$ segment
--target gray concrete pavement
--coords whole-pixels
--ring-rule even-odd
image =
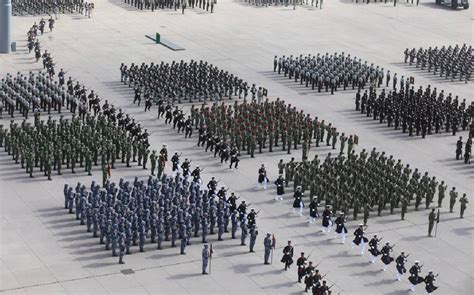
[[[444,134],[420,138],[411,138],[366,119],[353,111],[354,91],[340,92],[333,96],[313,92],[283,80],[271,71],[273,55],[336,52],[344,51],[402,75],[414,75],[418,85],[432,85],[472,102],[472,84],[460,84],[437,80],[403,65],[403,49],[410,47],[472,43],[472,11],[451,11],[422,0],[420,6],[383,4],[357,5],[350,2],[326,1],[323,11],[299,7],[294,11],[285,7],[255,8],[243,5],[238,1],[219,0],[214,15],[188,10],[184,16],[173,11],[137,12],[123,6],[120,0],[97,1],[92,20],[76,16],[60,16],[55,31],[40,38],[58,66],[105,98],[134,115],[150,132],[152,145],[156,150],[164,143],[205,168],[204,182],[214,176],[261,211],[258,222],[260,232],[255,253],[250,253],[235,240],[216,241],[216,236],[211,237],[215,250],[210,277],[200,275],[200,242],[188,247],[186,256],[179,256],[177,248],[158,251],[148,244],[145,252],[125,257],[126,265],[120,265],[65,210],[61,209],[63,184],[101,180],[97,170],[92,178],[83,173],[54,176],[51,182],[39,176],[32,180],[1,150],[0,155],[0,291],[5,294],[108,293],[202,294],[206,293],[263,294],[298,294],[304,290],[297,282],[295,266],[287,272],[282,270],[281,249],[290,238],[296,246],[296,252],[313,253],[311,258],[327,276],[337,294],[408,294],[408,281],[395,282],[394,266],[383,274],[380,265],[369,265],[367,256],[360,256],[355,248],[337,243],[332,234],[320,234],[320,224],[308,225],[306,218],[291,214],[292,197],[288,192],[282,202],[274,201],[274,187],[264,191],[256,188],[258,165],[266,163],[271,181],[277,176],[276,165],[280,158],[289,159],[287,153],[257,154],[254,161],[243,155],[238,170],[229,170],[201,148],[195,146],[196,138],[186,139],[155,118],[156,110],[146,114],[132,103],[132,91],[120,83],[119,63],[144,63],[189,59],[206,60],[247,80],[268,88],[270,97],[280,97],[298,108],[331,122],[346,133],[356,133],[361,137],[357,151],[374,147],[435,176],[472,197],[474,192],[474,167],[454,161],[455,137]],[[399,221],[399,213],[370,219],[368,231],[396,243],[395,256],[402,250],[410,253],[409,266],[416,259],[425,264],[424,271],[431,269],[440,273],[438,294],[470,294],[473,287],[474,227],[471,200],[464,219],[458,219],[459,204],[452,215],[442,208],[437,238],[427,238],[428,211],[409,212],[405,221]],[[0,77],[9,72],[36,70],[41,68],[25,50],[26,31],[38,17],[14,17],[14,34],[19,51],[10,55],[0,55]],[[263,237],[266,232],[275,233],[278,245],[272,266],[263,266]],[[184,47],[185,51],[174,52],[153,43],[143,35],[157,32],[169,40]],[[112,179],[117,181],[121,177],[147,176],[143,169],[135,168],[114,169]],[[309,154],[324,156],[331,150],[323,147]],[[359,222],[350,220],[348,227],[351,234]],[[135,273],[124,275],[120,270],[131,268]],[[291,156],[301,157],[300,149]],[[420,285],[415,293],[424,293]],[[8,125],[6,118],[0,121]]]

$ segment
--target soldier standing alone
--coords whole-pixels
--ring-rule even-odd
[[[435,209],[433,208],[429,215],[429,222],[428,235],[429,237],[433,236],[431,235],[434,225],[435,221],[438,222],[439,222],[439,218],[436,216]]]
[[[460,199],[459,201],[461,205],[460,206],[460,218],[463,218],[464,212],[466,210],[468,201],[467,198],[466,194],[463,194],[463,195]]]

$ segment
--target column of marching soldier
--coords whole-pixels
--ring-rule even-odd
[[[174,61],[171,64],[162,62],[159,64],[152,63],[148,65],[143,63],[139,66],[132,63],[129,67],[122,63],[120,67],[121,75],[121,81],[129,86],[134,88],[135,93],[134,104],[136,101],[140,105],[142,97],[145,99],[145,111],[151,107],[153,101],[160,101],[172,103],[176,102],[179,103],[186,101],[191,103],[194,101],[208,101],[221,100],[225,98],[248,97],[250,91],[253,99],[257,98],[260,103],[267,94],[267,90],[263,87],[256,87],[254,83],[250,88],[247,82],[207,62],[190,60],[188,63],[182,60],[178,62]]]
[[[217,3],[217,0],[157,0],[123,0],[124,2],[141,10],[145,9],[153,11],[156,9],[174,9],[175,11],[181,9],[183,14],[187,7],[193,8],[198,7],[211,13],[215,12],[214,11],[214,7]]]
[[[417,69],[426,70],[429,72],[433,71],[433,75],[437,75],[439,72],[439,77],[445,77],[445,79],[451,79],[452,83],[456,78],[467,83],[471,79],[473,64],[472,46],[468,47],[465,43],[460,47],[457,43],[454,47],[450,45],[446,48],[446,45],[439,48],[436,45],[434,48],[430,47],[427,49],[420,47],[417,51],[414,47],[411,51],[407,48],[404,52],[404,64],[409,63],[409,65],[415,64]]]
[[[62,173],[63,166],[75,173],[76,164],[83,169],[90,175],[93,166],[100,163],[103,173],[115,167],[115,162],[119,159],[128,166],[138,158],[138,164],[145,169],[148,159],[152,160],[150,155],[147,130],[142,128],[135,120],[121,110],[117,112],[114,106],[106,101],[101,105],[99,96],[92,90],[87,96],[87,89],[77,81],[74,86],[71,77],[68,82],[67,91],[64,87],[64,73],[59,75],[59,83],[43,73],[35,74],[30,72],[29,76],[19,74],[14,78],[9,74],[0,85],[0,96],[12,117],[15,110],[19,111],[25,119],[20,125],[12,120],[8,129],[0,125],[0,146],[5,146],[5,150],[17,164],[21,164],[28,174],[33,177],[34,169],[38,168],[50,179],[53,170],[57,170],[58,175]],[[73,115],[71,119],[64,118],[62,114],[58,121],[49,116],[46,122],[41,119],[41,110],[50,114],[52,109],[61,114],[62,107],[66,107]],[[34,111],[34,126],[26,121],[30,110]],[[78,116],[75,115],[78,108]]]
[[[50,53],[46,49],[42,55],[41,51],[41,47],[38,36],[43,36],[46,24],[46,21],[42,18],[37,26],[36,21],[27,33],[27,47],[30,54],[33,50],[35,54],[36,63],[42,58],[43,63],[43,67],[46,71],[49,76],[52,77],[55,75],[54,65],[55,65],[52,58]],[[54,27],[55,20],[51,16],[48,20],[48,26],[51,33]]]
[[[367,242],[369,246],[370,259],[369,262],[375,264],[379,255],[383,266],[381,271],[387,271],[388,266],[395,261],[396,275],[396,280],[401,282],[404,275],[407,271],[405,265],[408,261],[410,254],[403,251],[395,258],[391,256],[395,245],[387,241],[380,250],[379,245],[383,238],[376,234],[369,240],[365,235],[366,228],[361,223],[354,232],[354,238],[352,242],[352,248],[359,247],[361,251],[360,254],[363,256]],[[313,295],[326,295],[331,294],[331,289],[335,284],[328,286],[324,279],[328,274],[323,274],[319,271],[318,267],[322,262],[315,265],[309,259],[312,253],[305,257],[305,252],[301,252],[301,256],[296,259],[298,283],[304,282],[305,288],[305,292],[311,291]],[[430,294],[439,288],[433,284],[439,275],[430,270],[426,276],[422,276],[421,272],[423,265],[416,259],[413,264],[408,270],[409,275],[408,280],[410,283],[409,287],[410,291],[415,291],[415,286],[424,282],[426,293]],[[347,231],[345,224],[346,220],[344,213],[341,212],[335,221],[336,227],[336,237],[341,237],[343,245],[345,243]],[[281,261],[285,266],[285,271],[291,267],[295,250],[289,239],[288,245],[283,248],[283,256]],[[270,234],[268,234],[264,241],[266,255],[271,249],[272,243],[270,239]],[[328,222],[332,223],[330,217],[331,211],[327,207],[327,216],[322,215]]]
[[[12,7],[13,15],[39,15],[46,14],[50,15],[50,16],[54,14],[57,20],[60,13],[64,14],[69,13],[84,13],[87,17],[91,18],[91,12],[94,8],[94,3],[89,2],[84,2],[84,0],[12,0]]]

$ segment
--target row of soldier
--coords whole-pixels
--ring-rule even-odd
[[[472,136],[469,136],[464,146],[464,154],[463,151],[463,142],[462,135],[457,142],[456,145],[456,149],[455,153],[456,157],[456,160],[460,160],[462,158],[464,159],[464,163],[467,164],[471,164],[472,142]]]
[[[473,63],[472,47],[464,44],[460,47],[457,43],[454,47],[450,45],[447,47],[445,46],[425,49],[421,47],[417,50],[414,47],[411,51],[407,48],[404,52],[405,57],[404,60],[404,64],[409,63],[410,67],[413,63],[422,70],[427,69],[429,73],[433,69],[433,75],[437,75],[439,69],[439,76],[448,79],[450,78],[452,82],[456,79],[467,82],[471,79]]]
[[[321,232],[326,233],[331,232],[333,226],[336,226],[335,231],[336,237],[341,239],[342,244],[345,244],[347,232],[346,226],[345,228],[347,208],[342,208],[342,210],[334,221],[332,220],[333,212],[330,205],[326,204],[325,209],[322,213],[321,219],[323,228]],[[383,265],[382,271],[386,271],[388,267],[394,260],[390,253],[392,252],[395,245],[391,245],[390,242],[386,242],[384,247],[379,250],[378,247],[379,243],[382,239],[375,234],[369,243],[370,262],[374,263],[378,256],[381,256],[381,261]],[[432,271],[424,278],[420,275],[421,267],[416,260],[415,265],[411,267],[409,272],[410,290],[413,291],[416,285],[422,282],[426,283],[425,288],[428,294],[438,289],[433,283],[435,277]],[[361,250],[361,254],[364,254],[366,244],[368,240],[364,235],[367,225],[368,212],[364,212],[364,222],[355,230],[352,247],[359,246]],[[313,276],[319,274],[312,274],[312,265],[308,266],[310,270],[311,274],[308,275],[306,263],[307,258],[303,255],[297,260],[298,270],[298,281],[301,282],[301,279],[306,275],[305,281],[306,287],[305,291],[311,288]],[[395,261],[396,263],[396,277],[399,282],[406,271],[405,264],[409,255],[402,252]],[[309,206],[310,216],[310,223],[320,216],[318,212],[319,200],[317,196],[314,199],[310,192],[311,202]],[[280,173],[287,170],[287,175],[293,173],[298,173],[299,164],[292,161],[285,166],[281,160],[279,166]],[[281,174],[275,182],[277,189],[277,200],[283,200],[285,182]],[[297,186],[294,195],[294,207],[298,207],[302,211],[302,200],[303,194],[300,186]],[[285,264],[285,270],[292,262],[292,251],[290,257],[291,243],[284,250],[285,255],[282,260]],[[429,220],[429,235],[430,237],[436,217],[433,208]],[[466,208],[467,198],[465,193],[460,200],[461,206],[461,219]],[[457,194],[454,187],[451,193],[450,207],[451,213]],[[259,171],[259,182],[266,178],[266,173],[263,164]],[[441,198],[437,201],[441,204],[443,191],[447,188],[441,183],[439,189]],[[301,175],[307,175],[308,171],[303,171]],[[354,210],[354,220],[357,215],[356,210]],[[353,171],[360,171],[356,166]],[[318,161],[316,156],[314,161]],[[341,180],[345,177],[341,176]],[[404,214],[402,211],[402,219]]]
[[[153,11],[156,9],[172,9],[177,10],[182,9],[184,15],[184,10],[188,7],[193,8],[198,7],[204,10],[209,11],[212,13],[214,12],[214,7],[217,3],[217,0],[123,0],[124,2],[141,10],[145,9]]]
[[[296,262],[297,268],[297,272],[298,282],[302,284],[302,279],[305,286],[305,292],[311,291],[310,292],[315,295],[329,295],[332,293],[331,289],[335,284],[334,282],[330,287],[324,279],[328,273],[324,274],[320,272],[318,267],[321,263],[315,265],[309,259],[312,253],[307,256],[306,257],[304,252],[301,252],[301,256],[297,258]],[[294,263],[293,259],[295,250],[292,244],[290,239],[287,244],[282,250],[283,254],[281,261],[285,266],[285,271],[290,268],[293,263]]]
[[[149,158],[148,141],[148,134],[146,129],[142,131],[140,124],[136,124],[134,120],[120,111],[117,116],[111,115],[108,109],[104,107],[104,113],[101,112],[94,116],[88,113],[84,120],[74,115],[70,120],[61,116],[58,122],[50,116],[47,121],[41,120],[39,112],[35,114],[34,127],[25,119],[20,125],[12,120],[9,129],[0,128],[0,141],[5,143],[5,151],[12,157],[16,164],[21,164],[30,177],[34,177],[34,169],[39,168],[50,181],[52,172],[57,169],[57,174],[61,175],[64,164],[74,174],[77,165],[90,175],[93,167],[100,164],[103,170],[110,164],[111,169],[115,168],[115,162],[119,159],[128,167],[138,159],[138,165],[146,169],[146,165]]]
[[[29,53],[30,53],[34,50],[36,62],[38,62],[42,57],[43,61],[43,68],[47,70],[48,75],[51,77],[55,75],[54,68],[54,63],[50,54],[46,50],[42,55],[41,50],[41,46],[38,38],[39,34],[43,35],[45,29],[46,21],[42,18],[38,25],[34,23],[27,33],[27,45]],[[48,20],[50,33],[53,30],[55,21],[51,16]]]
[[[162,62],[158,64],[151,63],[149,66],[143,63],[139,66],[132,63],[130,66],[126,66],[122,63],[120,67],[122,82],[134,88],[135,94],[134,102],[138,101],[139,105],[143,95],[145,100],[150,100],[152,101],[161,100],[173,103],[176,102],[188,101],[191,103],[194,101],[221,100],[225,98],[242,97],[246,98],[250,91],[252,98],[262,100],[266,94],[266,90],[262,87],[257,88],[254,83],[251,87],[241,79],[207,62],[191,60],[189,63],[182,60],[179,62],[173,61],[171,64]]]
[[[298,5],[305,6],[303,5],[309,6],[318,7],[318,4],[321,10],[322,8],[323,0],[245,0],[244,2],[257,7],[281,6],[286,6],[287,8],[290,4],[291,5],[295,8],[297,4]]]
[[[297,83],[299,79],[300,84],[313,89],[317,88],[320,93],[323,89],[332,94],[340,88],[344,90],[348,88],[357,89],[363,89],[367,86],[375,87],[388,86],[391,79],[390,71],[384,72],[383,68],[379,67],[357,58],[343,52],[338,54],[337,52],[333,54],[328,53],[313,55],[309,54],[306,56],[301,55],[294,57],[292,55],[279,57],[275,55],[273,63],[273,70],[279,74],[283,74]],[[393,78],[394,88],[397,79],[395,74]]]
[[[395,245],[387,241],[382,248],[378,247],[383,238],[375,234],[369,242],[365,232],[367,228],[360,224],[354,232],[354,238],[351,244],[353,249],[355,247],[360,247],[360,254],[363,255],[366,248],[367,242],[369,247],[368,251],[370,256],[369,262],[374,264],[379,256],[382,266],[382,271],[386,271],[391,263],[395,261],[396,277],[400,282],[407,271],[406,264],[410,255],[402,251],[398,257],[394,258],[392,255]],[[322,275],[319,271],[318,267],[321,263],[314,265],[309,259],[312,253],[305,257],[305,252],[301,252],[301,256],[296,261],[298,283],[305,283],[305,292],[312,291],[312,294],[331,294],[330,288],[335,285],[328,286],[324,280],[327,274]],[[409,275],[408,280],[410,283],[409,287],[411,291],[414,291],[416,285],[425,282],[425,289],[428,294],[434,292],[438,287],[434,285],[435,278],[439,275],[435,275],[433,271],[429,271],[427,275],[423,277],[421,273],[422,266],[419,261],[414,261],[413,266],[408,270]],[[345,244],[347,229],[345,225],[346,219],[342,211],[334,222],[336,226],[335,233],[337,238],[341,238],[342,244]],[[289,239],[287,246],[283,247],[283,256],[281,261],[285,266],[285,270],[289,269],[293,263],[294,247]]]
[[[56,19],[58,19],[58,14],[75,13],[83,13],[90,18],[91,12],[94,7],[94,3],[88,3],[83,0],[12,0],[12,7],[13,15],[44,15],[42,14],[52,15],[54,14]]]
[[[442,202],[446,195],[447,185],[442,181],[438,182],[435,176],[431,177],[426,171],[423,176],[417,168],[412,169],[409,164],[403,165],[400,159],[396,161],[392,156],[387,157],[386,152],[378,153],[375,148],[369,154],[364,150],[358,155],[352,152],[346,157],[341,154],[332,158],[330,153],[322,163],[316,155],[312,161],[295,162],[292,158],[290,162],[285,163],[281,160],[278,166],[280,176],[275,182],[277,189],[276,200],[282,200],[287,186],[293,181],[294,199],[293,206],[294,212],[303,210],[305,193],[309,198],[309,222],[314,223],[319,216],[318,207],[323,201],[326,207],[332,206],[333,212],[341,211],[348,215],[351,210],[355,221],[358,217],[359,213],[363,213],[363,224],[366,225],[372,211],[376,208],[378,217],[385,210],[389,210],[390,214],[395,214],[395,209],[400,208],[401,219],[404,219],[410,205],[415,200],[414,208],[417,212],[424,199],[427,210],[435,199],[436,192],[438,208],[442,206]],[[458,194],[454,186],[449,193],[450,202],[449,207],[452,213]],[[324,233],[332,225],[324,219],[324,212],[322,222]]]
[[[369,247],[368,252],[370,257],[369,262],[374,265],[379,256],[382,267],[382,271],[387,271],[387,269],[394,261],[396,272],[396,280],[400,282],[407,271],[405,266],[411,253],[406,254],[403,250],[396,258],[392,257],[392,253],[396,245],[391,243],[390,241],[386,241],[383,247],[379,248],[383,237],[380,237],[376,234],[369,240],[366,235],[367,226],[360,224],[353,234],[354,238],[351,244],[351,248],[359,247],[361,255],[364,255],[367,243]],[[417,259],[408,271],[409,291],[415,291],[415,286],[424,282],[426,293],[430,294],[439,288],[433,284],[439,274],[434,275],[434,271],[430,270],[426,276],[422,276],[421,272],[423,265]],[[344,214],[342,211],[334,222],[336,226],[336,237],[341,237],[343,245],[345,241],[347,230],[345,226],[346,219]],[[326,216],[330,216],[329,212]],[[329,217],[329,222],[332,222]]]
[[[379,123],[386,123],[388,127],[397,130],[401,129],[403,133],[408,132],[409,136],[420,135],[424,138],[426,135],[437,134],[443,132],[455,134],[460,128],[464,131],[473,123],[474,111],[474,104],[467,105],[466,99],[461,100],[456,96],[454,100],[450,92],[446,97],[443,89],[438,93],[437,88],[431,89],[430,85],[424,89],[421,85],[417,91],[409,84],[405,84],[405,87],[401,87],[399,91],[388,91],[388,93],[383,89],[378,95],[376,89],[366,90],[362,95],[359,90],[355,97],[355,109],[365,115],[379,121]]]
[[[370,0],[355,0],[356,3],[360,3],[359,2],[363,4],[363,3],[370,4]],[[378,2],[382,3],[387,4],[387,2],[391,2],[392,0],[379,0],[381,1],[374,0],[373,4],[374,3],[378,3]],[[400,0],[393,0],[394,3],[394,7],[396,6],[397,2],[400,2]],[[407,5],[410,1],[410,0],[405,0],[405,2]],[[419,0],[416,0],[416,4],[418,7],[419,3]],[[414,4],[414,0],[411,0],[411,1],[412,6]],[[351,1],[354,2],[354,0]]]
[[[225,233],[231,233],[232,239],[236,239],[237,229],[241,230],[241,245],[245,245],[248,238],[251,253],[253,251],[258,233],[256,222],[257,214],[253,208],[249,211],[248,206],[244,200],[237,206],[237,197],[232,193],[229,197],[225,188],[217,189],[217,182],[213,177],[205,189],[202,185],[199,166],[196,166],[191,177],[182,177],[178,172],[171,176],[164,174],[159,178],[150,176],[146,184],[137,178],[131,183],[120,178],[118,185],[108,180],[102,188],[93,181],[89,189],[80,183],[74,188],[66,184],[64,188],[64,207],[80,221],[82,225],[87,225],[87,232],[92,232],[94,237],[98,237],[101,244],[105,244],[105,250],[111,250],[113,256],[119,256],[119,263],[123,263],[123,256],[131,253],[131,246],[139,246],[139,251],[143,253],[146,243],[155,244],[157,249],[163,249],[163,242],[171,241],[171,247],[176,247],[178,239],[180,243],[180,253],[185,254],[186,246],[191,245],[192,237],[201,237],[202,243],[208,243],[208,236],[217,234],[217,240],[222,242]]]

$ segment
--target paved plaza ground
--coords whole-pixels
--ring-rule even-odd
[[[279,97],[310,114],[332,123],[345,133],[360,135],[358,150],[375,148],[439,178],[471,198],[464,219],[459,219],[459,203],[451,215],[446,208],[449,200],[444,201],[436,238],[427,238],[428,210],[410,211],[402,222],[399,214],[369,218],[368,235],[375,233],[396,244],[394,255],[402,251],[410,253],[408,268],[417,259],[424,265],[423,274],[430,270],[440,274],[436,282],[440,287],[436,294],[471,294],[474,287],[474,218],[472,197],[474,193],[474,166],[453,160],[457,137],[445,134],[411,138],[354,112],[354,91],[339,91],[333,96],[301,87],[272,72],[273,56],[343,52],[381,66],[400,76],[415,76],[417,85],[431,85],[473,102],[473,84],[452,83],[403,64],[403,52],[406,47],[423,47],[472,43],[472,9],[455,11],[422,0],[419,6],[384,4],[357,4],[349,1],[325,0],[323,10],[308,7],[282,7],[254,8],[241,1],[219,0],[212,15],[197,9],[187,9],[185,15],[178,11],[138,11],[118,0],[96,0],[92,20],[77,15],[60,17],[53,32],[39,38],[43,46],[51,52],[58,71],[61,67],[72,77],[131,114],[151,133],[152,149],[158,149],[166,142],[170,152],[179,151],[204,169],[204,183],[214,176],[258,210],[259,235],[255,253],[248,253],[248,247],[239,246],[240,240],[231,240],[227,234],[224,242],[217,242],[217,236],[210,236],[215,252],[210,276],[201,276],[201,244],[197,240],[187,248],[187,255],[179,255],[179,249],[167,247],[160,252],[148,243],[144,252],[126,256],[122,266],[70,215],[63,208],[63,185],[101,181],[101,174],[95,166],[92,178],[85,173],[54,175],[52,182],[38,176],[32,180],[1,149],[0,159],[0,293],[5,294],[109,293],[146,294],[302,294],[304,285],[297,283],[296,266],[285,272],[280,261],[282,248],[290,238],[295,246],[295,255],[304,250],[319,267],[336,294],[409,294],[407,279],[397,283],[393,263],[386,273],[381,271],[381,264],[372,265],[347,243],[343,245],[330,234],[322,235],[320,223],[309,225],[306,217],[293,215],[291,209],[293,199],[289,189],[282,202],[274,202],[275,186],[265,191],[256,187],[257,171],[261,163],[266,164],[271,182],[276,178],[278,159],[301,158],[300,148],[289,155],[280,151],[256,155],[255,160],[243,155],[238,170],[231,170],[196,145],[197,138],[185,139],[156,118],[156,108],[147,113],[132,103],[133,90],[120,83],[119,64],[181,60],[205,60],[246,80],[269,88],[269,98]],[[14,17],[14,38],[17,42],[18,52],[0,56],[0,78],[9,73],[41,69],[26,49],[26,31],[40,17]],[[266,232],[275,233],[277,249],[271,266],[263,265],[263,238]],[[122,177],[132,180],[137,175],[144,179],[148,177],[145,171],[136,167],[128,168],[120,166],[112,172],[112,180],[117,181]],[[156,32],[187,50],[175,52],[154,43],[144,36]],[[310,159],[316,153],[323,157],[331,150],[327,146],[310,152]],[[349,217],[348,229],[351,234],[359,222]],[[414,293],[424,295],[424,283]],[[4,116],[0,124],[8,125],[10,120]],[[131,269],[133,273],[123,274],[124,269]]]

